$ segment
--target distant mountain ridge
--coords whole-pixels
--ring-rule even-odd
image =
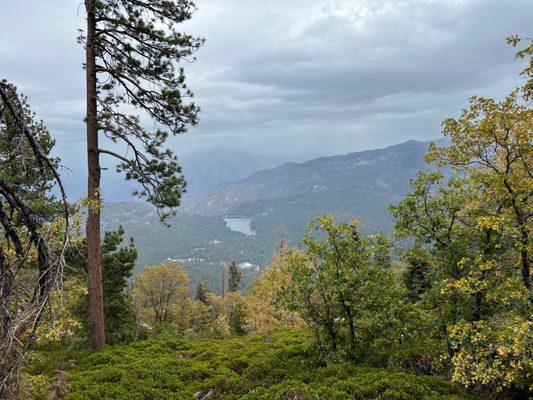
[[[184,195],[184,203],[191,201],[207,191],[215,188],[221,184],[240,180],[258,171],[274,167],[283,163],[282,159],[242,150],[234,147],[224,146],[217,146],[206,150],[198,151],[178,156],[178,162],[181,166],[187,182],[187,191]],[[125,181],[121,175],[114,172],[114,167],[110,166],[102,175],[102,195],[105,201],[113,202],[136,201],[130,194],[138,187],[135,181]],[[74,202],[86,194],[86,172],[80,169],[71,172],[67,171],[63,177],[65,181],[69,198]]]
[[[185,207],[185,211],[208,215],[219,215],[232,214],[254,216],[294,212],[301,213],[307,211],[316,215],[327,212],[355,215],[364,220],[375,218],[377,223],[382,223],[386,217],[388,204],[399,201],[406,193],[410,181],[419,170],[428,168],[423,159],[429,143],[412,140],[407,142],[380,149],[349,153],[345,155],[318,158],[302,163],[286,163],[278,167],[260,171],[239,181],[222,185],[218,188],[204,195]]]
[[[217,146],[207,150],[186,154],[179,158],[185,177],[188,183],[188,190],[190,197],[195,198],[200,194],[217,187],[222,184],[238,181],[255,173],[261,170],[272,168],[280,165],[284,162],[282,159],[242,150],[238,148],[226,146]],[[188,200],[188,194],[185,199]]]

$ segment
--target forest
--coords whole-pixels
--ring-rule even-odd
[[[193,281],[179,259],[135,267],[142,256],[120,222],[111,230],[101,223],[105,207],[101,185],[101,174],[120,174],[138,187],[133,194],[157,211],[159,224],[182,224],[185,230],[211,229],[225,236],[222,219],[177,214],[187,182],[168,140],[197,124],[199,111],[180,64],[192,62],[205,39],[182,33],[181,25],[193,17],[196,7],[190,0],[86,0],[83,8],[87,25],[77,38],[85,53],[86,103],[87,197],[71,203],[62,178],[61,159],[54,154],[55,136],[35,114],[27,97],[10,80],[0,80],[0,367],[0,399],[278,399],[282,400],[373,399],[391,400],[528,399],[533,390],[533,296],[531,286],[533,191],[533,40],[514,34],[505,39],[515,53],[522,83],[501,100],[472,95],[458,117],[442,119],[442,140],[431,144],[424,158],[427,165],[411,182],[406,196],[388,207],[392,231],[371,230],[372,224],[362,227],[357,219],[336,218],[323,203],[298,243],[286,241],[283,233],[269,231],[271,242],[280,237],[272,251],[257,239],[257,254],[242,253],[240,236],[230,233],[218,252],[235,259],[237,254],[269,263],[254,279],[233,260],[224,265],[198,266]],[[104,157],[118,164],[115,171],[103,166]],[[153,235],[150,225],[142,233]]]

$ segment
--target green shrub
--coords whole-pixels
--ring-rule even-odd
[[[468,398],[466,393],[456,386],[436,377],[420,376],[406,372],[365,367],[345,363],[321,366],[314,359],[309,351],[310,336],[304,331],[280,331],[267,335],[250,336],[218,340],[214,339],[178,340],[150,340],[124,345],[108,347],[97,353],[92,354],[85,351],[61,351],[51,348],[43,349],[35,353],[26,372],[29,382],[34,382],[38,389],[34,391],[36,399],[46,399],[46,393],[43,389],[43,382],[51,382],[57,369],[65,370],[69,375],[70,393],[66,399],[177,399],[181,400],[192,399],[197,391],[213,389],[214,393],[213,399],[227,400],[231,399],[330,400],[343,399],[418,400],[454,400]]]

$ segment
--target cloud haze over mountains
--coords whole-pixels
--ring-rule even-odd
[[[185,64],[188,81],[202,110],[201,123],[185,136],[171,139],[171,147],[179,154],[223,144],[294,160],[380,147],[410,139],[429,139],[439,136],[441,119],[458,113],[458,107],[474,94],[500,97],[519,82],[516,76],[521,67],[514,59],[514,50],[504,43],[508,34],[530,34],[533,1],[525,0],[504,1],[496,0],[391,1],[241,0],[197,0],[198,12],[182,29],[208,39],[193,64]],[[30,98],[32,106],[45,121],[57,139],[57,150],[68,166],[76,170],[85,163],[84,138],[84,95],[83,50],[76,42],[77,29],[83,26],[83,3],[64,0],[45,2],[41,0],[14,1],[0,0],[0,69],[3,77],[17,84]]]

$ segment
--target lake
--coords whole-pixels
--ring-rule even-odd
[[[252,235],[253,231],[251,228],[251,223],[252,219],[247,217],[225,217],[224,220],[226,223],[226,225],[230,230],[243,233],[247,235]]]

